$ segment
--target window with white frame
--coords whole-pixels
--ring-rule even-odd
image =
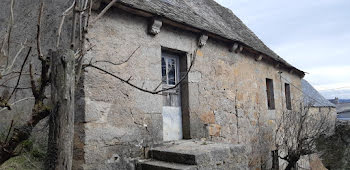
[[[179,57],[168,54],[164,53],[166,54],[162,54],[162,60],[161,58],[162,66],[162,83],[166,85],[173,86],[175,86],[178,81],[178,62],[178,58]]]

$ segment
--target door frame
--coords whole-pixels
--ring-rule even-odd
[[[182,129],[183,139],[191,139],[190,126],[190,116],[189,95],[189,90],[190,88],[188,82],[188,76],[186,76],[180,85],[181,102],[182,122]],[[160,59],[162,57],[164,53],[167,54],[174,56],[177,56],[179,65],[178,71],[179,79],[188,71],[190,60],[192,54],[191,53],[175,49],[162,46],[161,47],[161,55]]]

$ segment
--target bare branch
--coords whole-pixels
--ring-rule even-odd
[[[13,79],[19,77],[16,75],[12,75],[14,76],[11,76],[2,82],[0,85],[3,85],[7,83]]]
[[[41,20],[43,12],[43,8],[44,10],[43,6],[44,6],[43,0],[41,0],[39,11],[38,21],[37,26],[37,48],[39,60],[43,60],[43,54],[42,54],[40,41],[41,35]]]
[[[8,56],[10,52],[10,46],[11,34],[13,25],[14,17],[13,9],[14,5],[14,0],[11,0],[10,8],[10,12],[7,31],[7,36],[4,36],[4,39],[3,39],[0,51],[0,59],[2,58],[6,59],[5,71],[8,66],[9,62],[9,58]],[[7,55],[5,49],[6,39],[7,41],[8,46],[7,51]],[[4,74],[2,73],[0,73],[0,74]]]
[[[76,63],[78,63],[75,68],[75,82],[76,80],[75,84],[77,85],[79,82],[81,74],[83,63],[83,56],[81,56],[76,59]]]
[[[61,21],[59,26],[58,31],[56,46],[58,48],[59,46],[61,33],[64,22],[65,21],[65,17],[71,13],[73,11],[76,1],[74,0],[71,6],[68,8],[63,12]]]
[[[12,120],[7,134],[6,139],[5,137],[4,143],[7,143],[8,138],[11,132],[13,126],[14,120]]]
[[[89,0],[89,11],[87,21],[86,27],[89,28],[89,21],[91,16],[92,8],[92,0]]]
[[[7,45],[8,43],[7,55],[11,54],[10,53],[10,45],[11,35],[14,19],[14,14],[13,10],[14,6],[14,0],[11,0],[10,12],[10,16],[8,28]],[[5,68],[7,68],[8,64],[8,60],[7,58],[7,63]]]
[[[25,41],[22,45],[21,43],[21,48],[19,49],[12,62],[11,65],[6,68],[6,66],[3,72],[2,71],[1,75],[5,75],[13,68],[14,64],[16,61],[18,57],[21,53],[24,48],[25,48],[24,44],[26,44],[27,40],[25,40]]]
[[[15,86],[13,90],[8,99],[9,100],[10,100],[12,96],[13,96],[17,89],[19,85],[22,73],[26,62],[30,54],[32,47],[30,47],[24,60],[20,70],[20,74],[19,75]]]
[[[31,87],[17,87],[4,85],[0,84],[0,87],[8,88],[12,89],[16,88],[18,90],[24,90],[31,89]]]
[[[9,105],[11,107],[17,104],[18,103],[22,102],[27,100],[34,99],[34,97],[27,97],[29,98],[24,98],[14,102],[13,103]],[[7,109],[5,108],[3,109],[2,110],[1,108],[0,113],[4,111],[5,110]]]
[[[91,23],[92,24],[93,24],[105,14],[113,5],[117,0],[112,0],[101,12]]]
[[[93,63],[93,64],[102,63],[106,63],[111,64],[117,66],[117,65],[121,65],[129,61],[132,56],[133,58],[133,56],[137,51],[140,47],[141,46],[138,46],[127,59],[121,62],[117,63],[112,62],[107,60],[98,60],[94,62]]]
[[[83,68],[87,68],[90,67],[98,70],[115,78],[116,78],[122,82],[128,84],[128,85],[141,91],[144,92],[152,94],[159,94],[162,92],[163,92],[177,88],[185,79],[188,75],[192,68],[195,62],[197,50],[194,53],[191,63],[188,70],[187,70],[185,75],[173,86],[168,88],[165,88],[161,90],[154,91],[148,90],[138,86],[131,83],[130,82],[130,78],[128,79],[124,79],[110,72],[95,65],[91,63],[87,64],[84,65]]]
[[[32,92],[34,97],[37,98],[38,95],[37,92],[38,94],[37,90],[34,77],[33,72],[32,63],[30,63],[29,66],[29,70],[30,74],[29,72],[30,78],[30,80]]]
[[[78,3],[74,3],[73,12],[72,26],[71,37],[71,45],[70,45],[71,47],[69,48],[74,49],[75,45],[75,41],[76,25],[76,10],[75,12],[77,4]]]

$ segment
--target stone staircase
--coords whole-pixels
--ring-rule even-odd
[[[243,146],[230,144],[219,143],[199,141],[184,140],[180,141],[176,141],[170,142],[165,143],[160,146],[156,147],[150,149],[149,154],[150,159],[140,161],[137,166],[138,170],[200,170],[219,169],[225,170],[238,169],[236,170],[244,169],[248,169],[247,160],[245,153],[245,149]]]

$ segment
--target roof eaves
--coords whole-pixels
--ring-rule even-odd
[[[233,39],[222,34],[219,34],[208,30],[204,30],[198,27],[188,24],[188,23],[170,18],[158,12],[153,12],[147,11],[143,9],[138,8],[132,5],[119,0],[115,5],[116,6],[124,9],[129,8],[131,9],[137,14],[149,17],[160,17],[166,19],[166,20],[175,22],[183,25],[190,28],[188,29],[194,32],[207,32],[209,36],[210,36],[215,39],[223,40],[226,42],[234,43],[235,42],[239,42],[240,44],[250,48],[257,52],[262,54],[272,60],[280,64],[285,68],[291,70],[292,70],[301,78],[305,77],[305,72],[293,66],[287,62],[282,58],[276,54],[277,58],[273,57],[268,54],[253,47],[243,42],[242,40],[238,39]],[[255,35],[249,28],[248,30],[255,36]],[[111,0],[104,0],[105,1],[107,2]],[[139,12],[135,12],[136,9]],[[261,41],[257,36],[255,37],[257,38]],[[194,30],[198,30],[199,31],[194,31]],[[271,51],[274,53],[272,50]]]

